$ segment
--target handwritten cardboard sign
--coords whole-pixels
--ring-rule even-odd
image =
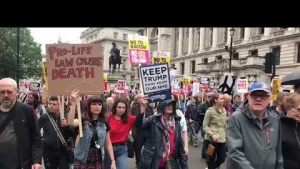
[[[170,81],[169,68],[167,63],[163,63],[165,64],[147,65],[142,65],[140,68],[140,74],[143,86],[143,90],[145,95],[146,95],[150,98],[150,102],[159,102],[164,100],[171,99],[171,86]]]
[[[100,44],[46,44],[46,58],[49,93],[50,96],[57,95],[68,95],[75,89],[80,90],[81,94],[91,95],[100,94],[103,90],[104,83],[103,82],[103,52],[102,48]]]

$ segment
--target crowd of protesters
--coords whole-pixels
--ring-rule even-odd
[[[108,91],[99,96],[83,95],[77,89],[65,97],[63,117],[60,111],[60,98],[56,96],[46,97],[34,92],[26,95],[18,94],[16,82],[10,78],[0,79],[0,102],[1,106],[0,115],[0,168],[22,168],[41,169],[43,164],[46,169],[54,169],[82,168],[127,169],[129,153],[134,150],[137,169],[156,169],[175,168],[188,169],[189,146],[198,147],[198,142],[203,142],[202,150],[199,150],[199,157],[206,159],[208,169],[217,169],[227,160],[227,169],[300,169],[300,126],[300,103],[299,86],[295,85],[294,93],[282,92],[278,94],[276,102],[271,107],[271,87],[265,83],[257,82],[250,86],[248,95],[242,99],[241,95],[232,95],[210,92],[203,92],[185,97],[173,94],[171,99],[156,103],[149,103],[149,98],[139,92],[132,92],[127,95],[117,93],[113,90]],[[78,116],[77,102],[80,102],[81,117]],[[74,156],[70,156],[68,146],[72,148]],[[81,120],[82,130],[82,136],[79,135],[80,125]],[[128,139],[132,136],[132,140]]]

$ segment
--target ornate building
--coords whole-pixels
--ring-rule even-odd
[[[171,52],[171,62],[172,66],[176,67],[176,74],[178,78],[184,75],[190,75],[192,79],[197,79],[202,76],[208,76],[218,85],[221,75],[229,71],[229,52],[224,49],[226,45],[229,49],[231,39],[230,28],[213,27],[199,28],[193,28],[186,27],[182,28],[154,28],[140,29],[140,34],[149,36],[151,55],[154,50]],[[276,58],[276,75],[281,78],[296,68],[300,67],[300,28],[289,27],[273,28],[260,27],[258,28],[240,27],[235,29],[233,37],[233,49],[235,49],[232,59],[232,74],[238,78],[246,78],[251,85],[254,81],[261,81],[270,82],[270,75],[264,73],[264,65],[266,53],[273,52]]]
[[[128,35],[133,34],[137,34],[137,31],[141,28],[125,28],[119,27],[111,28],[104,27],[100,28],[90,28],[81,33],[81,37],[80,38],[82,43],[100,43],[103,47],[104,65],[104,73],[107,74],[108,79],[108,83],[109,85],[113,84],[117,84],[118,79],[119,80],[126,80],[126,83],[130,85],[132,87],[134,87],[135,69],[135,67],[129,63],[128,52]],[[119,72],[111,73],[109,71],[109,61],[110,51],[112,47],[112,42],[116,42],[117,48],[121,49],[120,50],[120,54],[122,57],[122,63],[120,66],[120,70]]]

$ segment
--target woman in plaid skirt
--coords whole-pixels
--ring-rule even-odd
[[[86,108],[89,109],[83,111],[82,119],[83,137],[77,136],[75,145],[74,156],[75,157],[74,162],[74,169],[103,169],[104,145],[107,150],[111,161],[111,169],[116,169],[113,151],[111,142],[110,137],[110,131],[109,133],[110,128],[109,124],[105,122],[105,117],[104,115],[105,109],[103,109],[103,100],[97,96],[93,96],[88,99]],[[78,90],[74,90],[71,95],[71,102],[70,111],[68,115],[68,119],[69,125],[74,127],[78,127],[78,124],[76,124],[77,119],[74,120],[75,110],[76,106],[76,102],[80,99],[80,94]]]

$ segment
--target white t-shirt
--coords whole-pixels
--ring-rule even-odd
[[[176,108],[176,112],[179,117],[181,117],[180,124],[182,128],[182,131],[187,131],[187,127],[186,120],[181,110],[177,109]]]

